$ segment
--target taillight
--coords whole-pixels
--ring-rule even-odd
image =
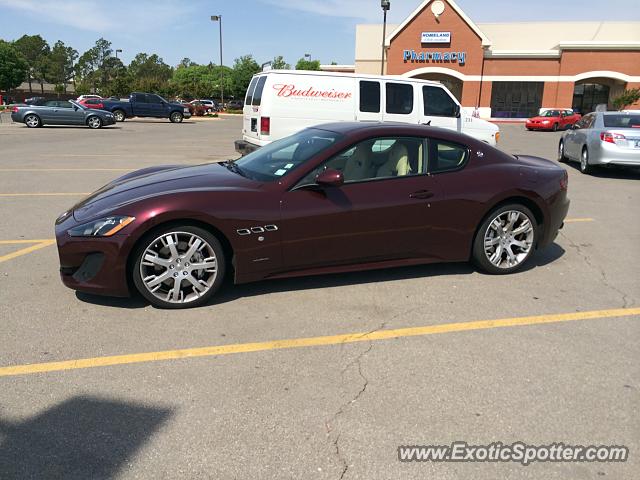
[[[270,117],[261,117],[260,120],[260,133],[263,135],[269,135],[270,133]]]
[[[568,174],[566,170],[564,170],[563,175],[560,181],[560,186],[561,190],[567,191],[568,189]]]
[[[616,140],[626,140],[626,137],[624,135],[616,133],[608,132],[604,131],[606,132],[601,132],[600,137],[601,141],[614,144],[616,143]]]
[[[13,107],[12,107],[11,111],[14,113],[18,112],[18,108],[19,107],[15,106]]]

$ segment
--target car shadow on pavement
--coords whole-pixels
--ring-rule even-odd
[[[153,407],[119,400],[82,396],[75,396],[37,415],[15,423],[0,418],[0,476],[1,480],[36,479],[115,479],[121,470],[148,440],[173,414],[173,409]]]
[[[598,178],[617,179],[640,180],[640,168],[636,167],[625,167],[612,166],[608,167],[594,167],[589,175],[590,176]],[[564,164],[567,168],[571,168],[579,172],[580,170],[580,166],[579,162],[565,162]]]
[[[303,290],[328,288],[362,284],[421,278],[426,278],[453,275],[483,274],[478,272],[471,263],[437,263],[417,266],[399,267],[353,272],[266,280],[246,284],[234,285],[228,277],[220,290],[209,303],[200,308],[231,302],[241,298],[268,294]],[[138,294],[128,298],[100,296],[81,292],[75,292],[76,296],[80,301],[102,306],[133,309],[146,307],[150,304]],[[551,263],[564,255],[565,251],[560,245],[554,243],[541,251],[538,251],[519,272],[525,272]]]

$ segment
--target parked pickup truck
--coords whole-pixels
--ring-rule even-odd
[[[172,103],[167,101],[158,95],[149,93],[140,93],[136,92],[129,95],[129,100],[118,100],[104,99],[100,102],[103,104],[102,109],[112,112],[117,122],[121,122],[130,117],[145,117],[168,118],[174,123],[180,123],[185,118],[190,118],[191,114],[188,108],[179,103]]]

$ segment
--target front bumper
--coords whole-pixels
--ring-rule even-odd
[[[132,243],[129,235],[121,234],[116,234],[110,237],[70,237],[66,231],[76,223],[70,218],[61,224],[56,226],[56,236],[60,265],[60,276],[64,285],[72,289],[88,293],[113,296],[129,296],[130,292],[128,283],[127,260]]]
[[[551,130],[553,126],[552,122],[548,124],[536,123],[526,122],[525,125],[527,129],[538,130]]]

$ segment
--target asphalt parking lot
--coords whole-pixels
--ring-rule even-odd
[[[81,197],[127,171],[159,164],[192,164],[234,157],[233,140],[239,137],[240,118],[227,117],[174,124],[164,121],[136,120],[95,131],[84,128],[49,127],[33,130],[20,125],[0,125],[0,478],[208,478],[215,479],[278,478],[428,478],[633,479],[640,470],[640,217],[640,171],[608,170],[584,177],[575,165],[568,165],[571,207],[566,225],[552,246],[536,255],[530,267],[512,276],[487,276],[464,264],[447,264],[226,286],[212,305],[198,309],[174,311],[154,309],[138,299],[114,299],[77,295],[59,282],[57,253],[52,241],[54,219]],[[474,444],[523,442],[531,444],[627,445],[631,453],[627,463],[537,463],[526,467],[513,463],[399,463],[398,445],[444,445],[459,440]],[[554,158],[560,133],[527,132],[522,125],[501,125],[503,150]]]

